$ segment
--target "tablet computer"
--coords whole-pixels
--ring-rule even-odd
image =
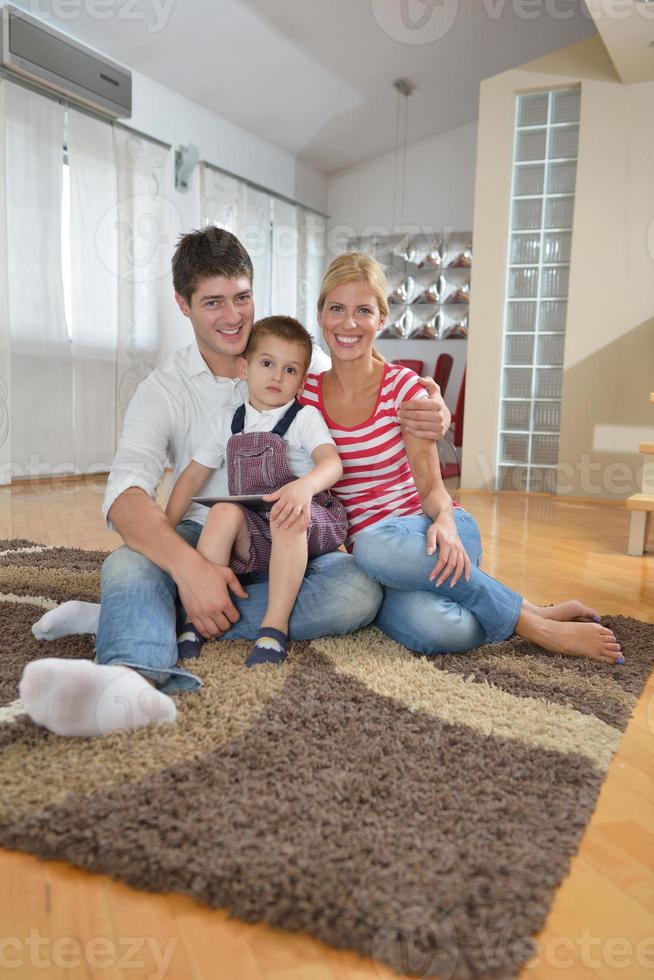
[[[207,507],[210,507],[217,503],[222,503],[222,502],[239,504],[248,508],[254,511],[268,511],[274,506],[274,502],[266,502],[261,495],[230,495],[232,496],[214,497],[193,497],[192,500]]]

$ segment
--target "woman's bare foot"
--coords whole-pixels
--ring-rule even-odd
[[[538,606],[523,600],[523,607],[544,619],[562,622],[569,622],[577,620],[585,620],[599,623],[601,618],[597,611],[576,600],[571,600],[551,606]]]
[[[625,663],[620,646],[611,630],[596,623],[562,622],[543,618],[527,609],[523,609],[515,631],[521,636],[552,652],[570,656],[578,656],[613,665]]]

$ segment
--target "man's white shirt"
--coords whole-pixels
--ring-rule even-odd
[[[167,464],[173,465],[175,481],[191,460],[195,449],[204,442],[207,426],[219,409],[230,408],[234,410],[247,399],[247,383],[236,379],[220,378],[213,375],[194,343],[178,351],[162,366],[156,369],[140,385],[128,406],[118,447],[108,480],[103,505],[105,520],[113,503],[129,487],[139,487],[153,499]],[[228,494],[226,467],[222,466],[213,473],[203,488],[203,496],[224,496]],[[331,365],[330,358],[315,344],[309,371],[317,373],[327,370]],[[208,513],[207,507],[193,503],[184,517],[204,524]]]

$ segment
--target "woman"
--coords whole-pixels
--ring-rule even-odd
[[[572,600],[552,607],[537,607],[480,570],[481,539],[474,517],[453,502],[442,483],[436,444],[401,432],[396,411],[402,401],[425,396],[412,371],[385,363],[374,347],[374,337],[388,315],[386,278],[380,265],[368,256],[349,252],[333,260],[322,282],[317,317],[332,358],[332,369],[320,375],[309,376],[302,400],[321,409],[341,456],[345,472],[333,490],[345,506],[349,523],[348,548],[362,568],[385,587],[385,598],[375,623],[389,636],[413,650],[428,654],[465,651],[481,644],[505,639],[515,633],[550,651],[615,664],[625,663],[613,632],[600,625],[597,613]]]

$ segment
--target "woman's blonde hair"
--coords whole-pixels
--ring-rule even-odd
[[[380,264],[372,257],[363,253],[347,252],[334,259],[324,275],[317,304],[318,313],[321,314],[328,294],[333,289],[346,283],[356,281],[363,282],[370,287],[374,294],[378,304],[383,323],[388,315],[389,310],[387,298],[388,292],[388,283],[384,272]],[[373,357],[378,360],[384,362],[385,358],[373,347]]]

